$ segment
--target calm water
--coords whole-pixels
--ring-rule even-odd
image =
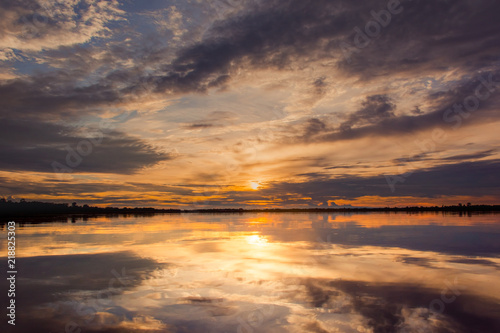
[[[238,333],[273,332],[500,332],[500,215],[384,214],[261,214],[233,215],[162,215],[147,217],[92,218],[85,220],[17,226],[18,273],[16,291],[17,316],[15,329],[6,324],[5,313],[0,326],[2,332],[230,332]],[[6,252],[6,240],[3,236],[0,245],[3,256]],[[6,258],[2,258],[1,270],[6,271]],[[2,296],[0,301],[4,310],[7,297]],[[1,295],[6,294],[7,286],[3,281]]]

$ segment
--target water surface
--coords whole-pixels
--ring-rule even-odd
[[[61,222],[18,225],[17,238],[18,273],[16,298],[18,315],[15,329],[7,326],[5,320],[0,325],[10,332],[234,332],[500,332],[500,214],[470,215],[423,213],[413,214],[397,213],[339,214],[246,213],[219,215],[159,215],[147,217],[100,217]],[[7,253],[4,236],[0,242],[2,253]],[[6,271],[6,258],[2,258],[2,270]],[[3,309],[6,297],[1,298]]]

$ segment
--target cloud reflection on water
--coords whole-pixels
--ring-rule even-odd
[[[191,215],[188,220],[179,215],[79,220],[74,224],[44,224],[21,227],[19,243],[19,296],[19,325],[26,331],[64,332],[66,326],[88,332],[397,332],[500,332],[500,252],[498,215],[479,215],[464,217],[434,214],[376,214],[354,215],[312,214],[243,214],[239,215]],[[445,305],[442,312],[433,304],[435,299]],[[129,276],[123,284],[116,274]]]

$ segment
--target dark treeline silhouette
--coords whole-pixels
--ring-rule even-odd
[[[321,208],[301,208],[251,209],[232,209],[222,208],[189,210],[173,209],[137,208],[123,208],[109,207],[103,208],[86,205],[80,206],[75,203],[70,204],[64,203],[51,203],[32,201],[27,201],[21,198],[20,202],[14,202],[10,200],[0,199],[0,217],[35,217],[53,215],[94,215],[98,214],[113,215],[119,214],[148,215],[160,213],[167,213],[171,214],[184,213],[210,213],[214,214],[223,213],[269,212],[326,212],[324,213],[333,212],[343,213],[350,212],[437,212],[496,212],[500,211],[500,205],[473,205],[469,203],[465,205],[460,204],[451,206],[413,207],[396,207],[374,208],[349,207]]]
[[[471,213],[475,212],[479,213],[484,212],[500,212],[500,205],[473,205],[469,204],[465,205],[459,204],[458,205],[446,206],[417,206],[395,207],[385,207],[381,208],[365,207],[347,207],[325,208],[282,208],[260,209],[203,209],[184,211],[182,212],[191,213],[234,213],[257,212],[282,212],[297,213],[306,212],[343,213],[378,212],[442,212]]]
[[[51,215],[61,215],[76,214],[80,215],[99,214],[133,214],[137,215],[161,213],[180,213],[182,210],[170,209],[140,208],[126,208],[106,207],[104,208],[86,205],[78,206],[75,202],[70,205],[67,203],[50,203],[34,201],[26,201],[22,199],[18,202],[14,202],[4,199],[0,199],[0,217],[19,217],[28,216]]]

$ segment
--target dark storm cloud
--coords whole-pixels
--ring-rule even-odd
[[[147,166],[153,165],[161,161],[171,159],[168,154],[158,151],[153,147],[141,140],[118,131],[109,131],[105,133],[99,129],[81,130],[61,125],[35,121],[3,119],[0,123],[0,130],[3,135],[0,145],[0,169],[12,171],[17,170],[25,170],[43,172],[54,172],[53,162],[57,162],[69,168],[73,172],[107,172],[128,174]]]

